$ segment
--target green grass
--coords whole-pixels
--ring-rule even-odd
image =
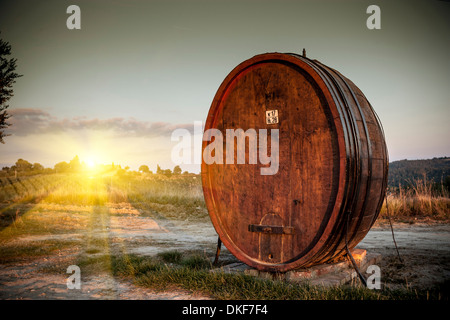
[[[165,262],[170,263],[178,263],[181,261],[182,257],[182,253],[176,250],[169,250],[171,251],[166,251],[159,253],[158,252],[158,256]]]
[[[0,245],[0,264],[17,260],[17,259],[35,257],[41,257],[51,255],[57,251],[72,247],[79,243],[73,241],[48,240],[44,241],[33,241],[17,243],[12,243],[4,244]]]
[[[198,257],[192,260],[188,257],[180,260],[177,265],[169,265],[158,259],[128,255],[112,256],[112,270],[116,276],[125,277],[131,277],[137,285],[163,291],[168,288],[177,287],[210,296],[215,299],[262,300],[395,300],[438,299],[442,298],[439,292],[419,292],[411,290],[391,290],[387,289],[379,290],[372,290],[359,286],[344,285],[331,287],[315,286],[292,283],[280,280],[266,280],[243,274],[229,274],[222,272],[210,272],[211,264],[205,264]]]
[[[0,177],[0,202],[31,202],[39,201],[49,195],[53,191],[64,184],[68,180],[68,175],[34,175],[36,176],[16,177]]]
[[[198,254],[194,254],[194,255],[188,257],[181,261],[181,265],[189,269],[195,270],[208,269],[212,267],[211,261],[206,257],[203,255]]]

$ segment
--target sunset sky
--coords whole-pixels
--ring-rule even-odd
[[[227,74],[239,63],[257,54],[268,52],[301,52],[305,47],[308,55],[339,71],[353,81],[365,94],[379,116],[384,128],[391,161],[450,156],[450,36],[450,2],[434,0],[410,1],[218,1],[129,1],[44,1],[0,0],[0,38],[11,43],[13,56],[17,58],[18,72],[23,75],[14,86],[15,95],[10,101],[11,125],[4,145],[0,145],[0,166],[11,166],[19,157],[52,168],[56,162],[71,160],[77,154],[82,161],[128,165],[135,170],[142,164],[147,164],[154,171],[157,163],[163,168],[174,168],[170,154],[175,143],[169,137],[176,128],[193,129],[194,121],[204,121],[216,91]],[[75,4],[81,8],[81,30],[70,30],[66,28],[67,6]],[[381,30],[370,30],[366,27],[367,7],[376,3],[381,9]],[[200,165],[182,165],[183,170],[198,172]]]

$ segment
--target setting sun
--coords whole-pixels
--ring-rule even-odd
[[[94,154],[90,153],[92,154],[87,154],[84,156],[82,158],[85,165],[85,168],[90,171],[93,171],[98,169],[98,165],[100,164],[98,155],[96,154]]]
[[[95,159],[89,158],[85,161],[85,162],[88,168],[90,169],[94,169],[94,168],[96,164],[97,163],[93,160]]]

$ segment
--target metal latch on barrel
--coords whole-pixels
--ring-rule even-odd
[[[263,225],[249,224],[248,227],[248,231],[252,232],[256,232],[270,234],[294,234],[295,229],[292,227],[285,226],[281,226]]]

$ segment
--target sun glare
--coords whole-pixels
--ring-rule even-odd
[[[94,161],[96,160],[92,157],[90,157],[85,160],[86,166],[89,170],[94,170],[97,165],[97,161]]]
[[[85,162],[88,168],[92,170],[93,169],[94,169],[96,165],[96,161],[92,158],[89,158],[85,160]]]

